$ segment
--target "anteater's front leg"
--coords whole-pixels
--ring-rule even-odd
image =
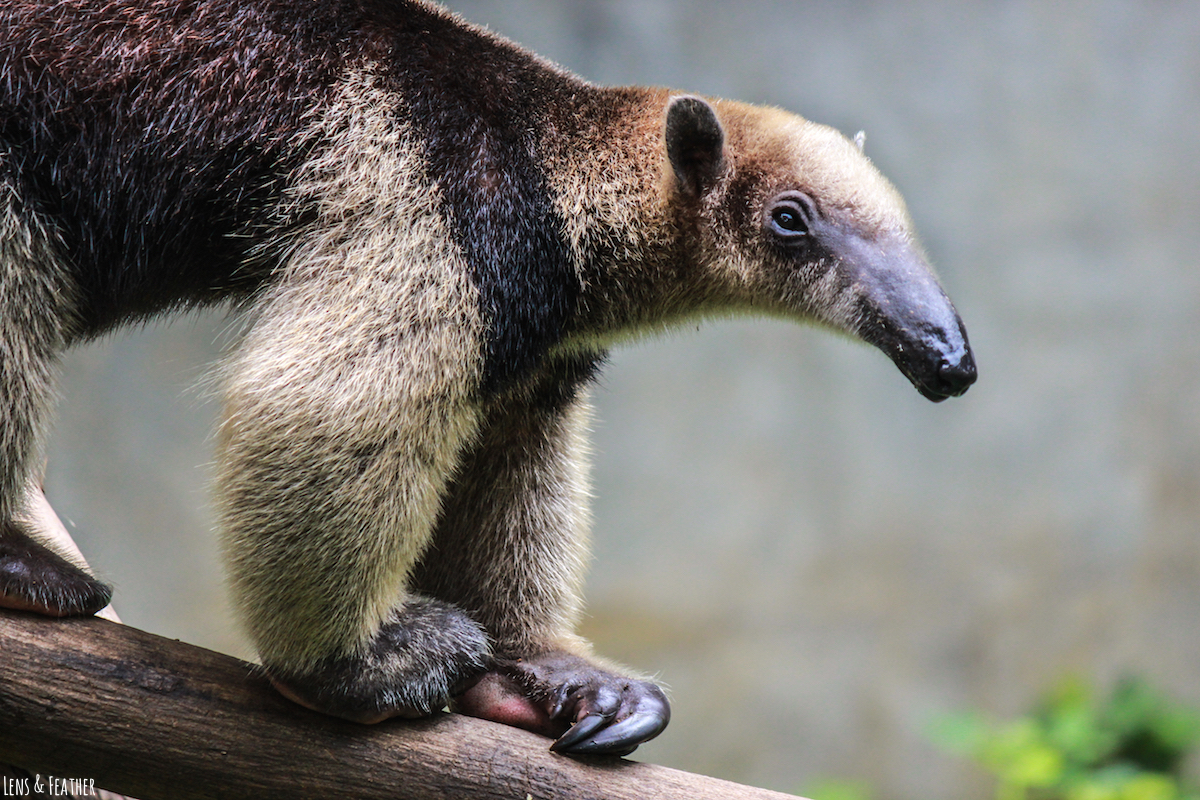
[[[402,274],[357,292],[338,279],[350,271],[327,269],[307,281],[295,281],[269,303],[225,375],[225,416],[218,440],[217,504],[235,602],[273,684],[286,696],[314,710],[369,723],[393,716],[414,717],[437,711],[484,669],[489,650],[485,632],[462,608],[409,590],[411,568],[427,549],[444,494],[462,452],[476,432],[479,410],[470,399],[476,339],[465,325],[444,313],[445,304],[402,303],[412,283]],[[414,306],[439,312],[405,318],[399,310]],[[343,304],[332,310],[324,307],[341,296]],[[392,303],[388,290],[401,295]]]
[[[591,656],[591,646],[573,631],[581,611],[580,589],[588,555],[587,471],[584,432],[589,409],[568,378],[591,372],[586,365],[567,362],[547,371],[555,374],[540,385],[496,399],[487,410],[478,445],[466,456],[449,494],[431,549],[414,574],[414,587],[466,610],[485,627],[494,645],[490,670],[451,706],[458,711],[558,737],[552,749],[564,752],[625,754],[662,731],[669,720],[669,705],[661,688]]]

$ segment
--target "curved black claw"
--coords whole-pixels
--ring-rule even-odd
[[[575,724],[552,744],[551,750],[559,753],[627,755],[663,731],[670,720],[669,702],[660,688],[652,683],[618,678],[619,682],[590,683],[573,691],[565,687],[560,691],[561,697],[555,710],[561,713],[573,704]],[[617,677],[601,673],[596,674],[612,679]]]
[[[584,717],[573,725],[552,744],[550,750],[557,752],[572,752],[574,746],[581,746],[586,747],[586,742],[595,734],[611,723],[611,719],[602,714],[596,713]]]
[[[605,727],[611,721],[599,716],[585,717],[552,745],[551,751],[581,754],[609,754],[623,756],[633,752],[642,743],[654,738],[665,729],[669,720],[669,708],[664,706],[661,712],[653,711],[640,712],[618,723]],[[599,720],[593,724],[585,726],[590,720]],[[595,731],[599,731],[593,736],[589,735]]]
[[[581,656],[561,650],[553,650],[528,657],[495,660],[490,671],[464,692],[454,698],[453,711],[526,729],[555,739],[551,751],[568,754],[603,754],[621,756],[631,753],[642,743],[656,737],[667,725],[670,718],[669,703],[661,688],[654,684],[607,671]]]

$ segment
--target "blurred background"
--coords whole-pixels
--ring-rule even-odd
[[[920,398],[882,354],[818,331],[759,321],[720,322],[618,351],[595,392],[595,553],[585,630],[601,652],[655,674],[673,689],[674,717],[668,734],[638,750],[638,758],[792,793],[831,776],[864,781],[881,800],[983,798],[989,785],[980,772],[929,743],[929,720],[957,708],[1013,716],[1066,673],[1104,686],[1135,672],[1182,700],[1200,704],[1200,158],[1200,4],[1122,0],[1062,3],[707,0],[454,0],[451,7],[596,82],[656,84],[784,107],[847,132],[867,131],[867,152],[906,196],[924,242],[969,329],[982,377],[966,397],[935,406]],[[131,625],[248,657],[227,609],[205,495],[215,405],[198,386],[223,343],[224,318],[202,315],[113,337],[67,357],[47,492],[97,570],[117,585],[116,608]]]

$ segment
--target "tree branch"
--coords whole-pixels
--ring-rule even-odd
[[[277,695],[253,666],[224,655],[95,618],[54,620],[16,612],[0,612],[0,760],[40,773],[66,778],[94,779],[96,786],[147,800],[232,797],[293,798],[301,797],[402,798],[409,800],[558,800],[646,800],[786,800],[792,796],[616,758],[571,758],[550,754],[546,739],[524,731],[460,715],[440,714],[428,719],[364,726],[332,719],[295,706]]]

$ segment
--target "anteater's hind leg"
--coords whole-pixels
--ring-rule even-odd
[[[106,605],[112,592],[88,573],[80,558],[76,564],[73,543],[65,548],[54,541],[66,533],[41,494],[39,468],[46,426],[52,405],[55,362],[70,336],[75,310],[73,283],[63,262],[54,251],[55,236],[23,203],[13,183],[6,179],[8,164],[5,152],[0,148],[0,605],[58,616],[95,613]]]

